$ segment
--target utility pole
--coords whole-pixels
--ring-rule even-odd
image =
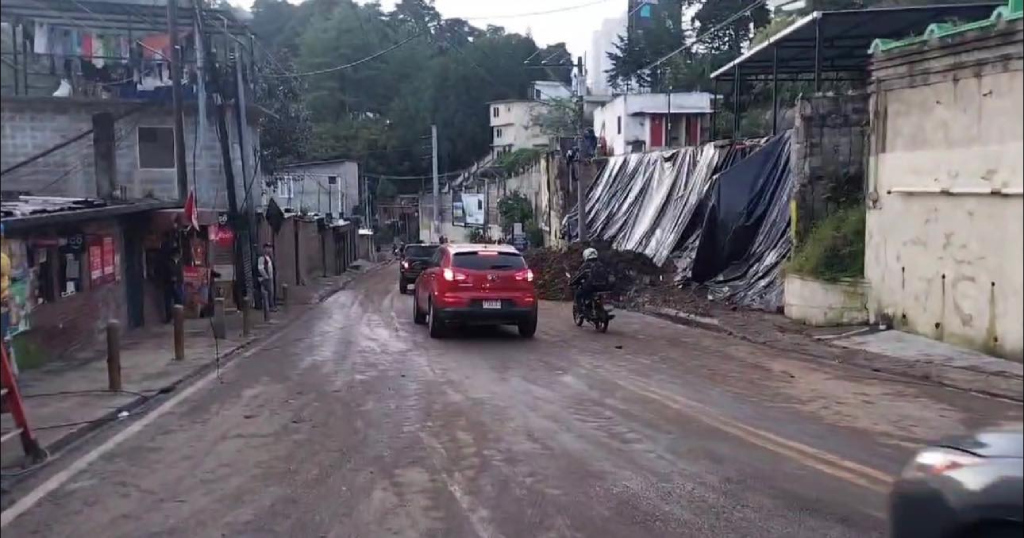
[[[241,221],[239,217],[235,177],[232,164],[226,116],[226,109],[227,105],[223,98],[223,86],[216,60],[209,43],[208,37],[203,30],[201,7],[198,1],[196,7],[197,20],[202,40],[204,54],[211,79],[214,96],[216,121],[216,125],[224,171],[228,204],[228,221],[234,230],[238,230]],[[244,284],[248,279],[245,272],[245,266],[243,262],[243,248],[248,245],[247,240],[247,234],[240,234],[234,241],[234,297],[236,305],[241,305],[244,294]]]
[[[242,185],[244,198],[243,205],[247,211],[244,217],[244,226],[239,226],[241,233],[236,234],[236,241],[242,244],[241,253],[241,264],[243,271],[246,296],[254,296],[253,269],[253,253],[256,249],[255,226],[255,204],[253,188],[256,172],[256,163],[249,160],[252,155],[251,146],[252,142],[248,127],[246,92],[246,86],[243,74],[243,47],[236,42],[235,46],[236,104],[236,123],[238,131],[238,142],[242,175]],[[243,216],[238,214],[238,222],[242,222]]]
[[[579,162],[582,152],[582,144],[584,137],[584,112],[582,91],[577,88],[575,99],[577,122],[577,133],[575,141],[575,149],[573,158],[567,163],[571,175],[575,176],[577,191],[578,236],[581,243],[587,240],[586,217],[586,190],[583,179],[579,169]],[[578,80],[585,80],[585,76],[582,56],[578,56],[576,65]]]
[[[179,200],[185,201],[188,191],[187,166],[186,162],[182,103],[181,74],[181,50],[178,39],[178,11],[177,0],[167,0],[167,20],[171,58],[169,59],[172,88],[172,98],[174,122],[174,142],[176,175]]]
[[[433,196],[433,220],[432,228],[433,238],[439,237],[440,233],[440,222],[439,218],[440,214],[439,210],[440,202],[438,166],[438,153],[437,130],[436,124],[431,124],[432,160]]]

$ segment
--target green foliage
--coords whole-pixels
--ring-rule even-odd
[[[280,62],[293,62],[295,71],[314,71],[360,60],[415,35],[411,42],[384,55],[351,68],[303,77],[307,86],[298,99],[308,109],[312,124],[307,158],[349,158],[359,161],[364,170],[382,174],[423,175],[430,173],[430,147],[423,137],[429,135],[431,123],[438,126],[440,171],[447,172],[465,168],[489,152],[491,136],[487,108],[488,101],[524,97],[530,81],[540,79],[568,81],[569,69],[528,69],[523,61],[534,55],[559,59],[569,57],[564,44],[549,45],[541,53],[532,39],[492,26],[481,29],[461,19],[444,19],[430,0],[400,0],[391,11],[384,11],[379,2],[357,3],[352,0],[309,0],[293,5],[283,0],[255,0],[252,26]]]
[[[531,222],[525,229],[525,233],[531,247],[532,248],[543,248],[544,244],[544,235],[542,229],[535,223]]]
[[[517,190],[515,190],[498,200],[497,207],[503,233],[507,236],[512,234],[514,223],[518,222],[523,224],[526,228],[533,220],[533,208],[529,199]]]
[[[382,178],[377,183],[376,194],[377,200],[390,200],[394,198],[398,195],[398,190],[394,183],[387,179]]]
[[[551,98],[531,114],[531,122],[539,127],[542,133],[550,137],[571,137],[579,134],[582,126],[580,121],[583,115],[579,113],[578,108],[581,104],[571,98]]]
[[[259,77],[256,81],[255,90],[256,102],[268,112],[260,115],[258,126],[260,142],[259,153],[260,165],[264,174],[273,175],[281,165],[303,159],[308,154],[313,128],[309,113],[302,98],[307,88],[303,80],[290,77],[280,78]]]
[[[502,170],[506,177],[518,175],[536,164],[543,153],[543,150],[534,148],[521,148],[516,150],[502,154],[495,161],[494,165]]]
[[[865,209],[859,204],[835,212],[819,222],[796,249],[787,269],[793,273],[812,277],[827,281],[835,281],[847,278],[858,278],[863,276],[865,241]]]

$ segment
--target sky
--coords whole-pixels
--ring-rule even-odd
[[[593,33],[599,28],[603,20],[621,15],[627,10],[627,0],[435,0],[434,4],[444,18],[468,18],[473,25],[481,28],[491,24],[504,27],[507,31],[525,34],[528,30],[540,47],[564,41],[573,56],[585,56],[590,46]],[[253,0],[230,0],[232,4],[242,7],[249,7]],[[397,0],[381,0],[381,5],[386,11],[392,8]],[[577,8],[554,13],[523,15],[575,7]],[[361,4],[369,0],[355,0]],[[297,4],[297,0],[288,0]]]

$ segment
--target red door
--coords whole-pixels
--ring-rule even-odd
[[[650,134],[649,141],[650,139],[649,149],[665,146],[664,139],[664,131],[665,125],[663,116],[658,116],[652,115],[650,118]]]

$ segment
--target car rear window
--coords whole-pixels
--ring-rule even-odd
[[[404,253],[406,257],[413,258],[430,258],[439,246],[433,245],[429,246],[425,245],[410,245],[405,247]]]
[[[452,263],[454,267],[463,269],[484,271],[489,270],[516,270],[525,269],[526,265],[525,261],[521,255],[517,253],[513,253],[486,251],[484,252],[460,252],[454,254]]]

